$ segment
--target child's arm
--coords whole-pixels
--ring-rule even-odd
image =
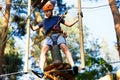
[[[39,27],[38,25],[34,26],[30,25],[30,28],[34,31],[40,28]]]
[[[65,25],[69,27],[73,26],[73,25],[79,21],[77,18],[76,20],[71,23],[72,22],[66,22],[65,20],[64,25]]]

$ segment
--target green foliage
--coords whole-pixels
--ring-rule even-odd
[[[12,8],[11,6],[12,10],[11,8],[12,12],[11,10],[12,13],[10,15],[12,20],[11,24],[13,28],[14,26],[14,29],[16,29],[14,33],[14,35],[21,38],[22,35],[23,37],[26,33],[26,27],[25,29],[26,25],[26,20],[27,22],[26,18],[27,12],[27,6],[28,8],[27,4],[27,0],[12,0]]]
[[[117,5],[120,9],[120,0],[116,0]]]
[[[13,38],[12,38],[10,40],[9,38],[7,45],[6,43],[6,47],[4,57],[4,62],[5,60],[4,68],[3,69],[4,73],[11,73],[20,71],[22,68],[23,61],[22,60],[22,56],[19,52],[19,48],[18,48],[14,46],[15,42]],[[11,80],[16,80],[17,76],[18,75],[12,75],[7,77]]]
[[[92,38],[92,37],[88,31],[87,31],[88,29],[84,27],[84,32],[85,30],[84,34],[85,38],[84,36],[85,45],[84,43],[85,55],[85,62],[86,68],[84,72],[85,73],[80,73],[80,74],[76,76],[76,80],[85,80],[83,79],[88,80],[93,80],[98,79],[103,76],[110,72],[112,72],[113,69],[111,65],[107,63],[104,59],[100,57],[100,51],[101,47],[99,43],[98,44],[99,40],[98,39]]]
[[[11,51],[9,54],[5,54],[4,57],[5,62],[4,67],[4,72],[7,73],[12,73],[17,72],[22,69],[22,63],[23,65],[22,58],[19,53],[15,53]],[[11,80],[16,80],[17,76],[18,76],[18,74],[16,75],[11,75],[7,77]]]
[[[25,18],[21,16],[15,15],[12,17],[12,24],[16,25],[17,26],[17,30],[15,31],[14,35],[20,37],[25,35],[26,33],[26,27],[25,29],[26,25]]]
[[[16,72],[20,70],[22,66],[21,65],[23,64],[21,55],[19,53],[15,53],[13,52],[12,54],[12,50],[9,54],[5,54],[4,56],[5,60],[5,64],[6,68],[5,72],[10,73]]]
[[[1,36],[2,28],[2,24],[3,20],[1,16],[0,21],[0,34]]]

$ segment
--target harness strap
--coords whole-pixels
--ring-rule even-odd
[[[46,36],[50,37],[53,42],[53,45],[57,45],[57,41],[59,37],[59,36],[63,36],[65,39],[67,37],[67,33],[62,31],[63,32],[57,31],[51,30],[53,31],[49,32],[50,33],[45,36],[48,37]],[[58,34],[57,38],[55,39],[52,38],[53,33],[54,34]]]
[[[57,34],[60,35],[64,32],[62,31],[63,32],[51,30],[46,36],[50,36],[49,37],[53,34]]]
[[[51,40],[53,41],[53,45],[57,45],[57,41],[60,35],[58,35],[56,39],[53,39],[50,35]]]
[[[57,31],[52,31],[46,36],[49,36],[53,42],[53,45],[57,45],[57,41],[60,35],[61,35],[63,34]],[[53,34],[57,34],[57,35],[56,39],[53,39],[52,36]]]

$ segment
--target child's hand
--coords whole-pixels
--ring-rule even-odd
[[[67,33],[65,32],[63,32],[63,35],[66,39],[67,37]]]
[[[81,12],[80,11],[80,16],[83,17],[83,13]],[[79,18],[79,11],[77,14]]]

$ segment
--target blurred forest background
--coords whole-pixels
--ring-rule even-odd
[[[31,24],[35,25],[39,23],[44,17],[44,15],[42,9],[41,9],[43,6],[48,0],[44,0],[43,2],[39,2],[42,0],[32,0],[31,9],[31,16],[27,15],[28,7],[28,1],[30,0],[2,0],[0,3],[1,4],[0,15],[0,75],[4,74],[17,72],[22,71],[23,71],[24,65],[25,48],[26,44],[25,39],[26,41],[26,28],[30,26],[26,26],[26,22],[29,17],[31,20]],[[110,63],[112,60],[109,54],[114,54],[114,50],[113,52],[109,51],[104,51],[105,57],[106,58],[102,58],[101,53],[101,49],[106,50],[108,47],[104,41],[101,46],[100,42],[99,44],[99,39],[94,38],[90,32],[89,34],[89,28],[84,23],[83,27],[84,37],[84,47],[86,68],[85,71],[81,72],[75,77],[76,79],[77,80],[95,80],[100,78],[104,76],[109,73],[113,73],[117,71],[115,70],[118,70],[118,66],[114,66],[111,64]],[[74,60],[77,65],[80,66],[81,66],[80,54],[79,31],[79,24],[75,24],[72,28],[68,28],[63,25],[61,25],[63,30],[67,32],[68,36],[66,39],[67,39],[67,45],[68,45],[71,52]],[[41,30],[37,30],[39,31],[31,31],[30,38],[30,45],[29,64],[29,68],[33,68],[39,64],[39,57],[41,49],[40,43],[42,40],[43,35],[41,34]],[[74,5],[66,6],[67,3],[63,3],[65,2],[62,0],[55,0],[56,2],[54,13],[56,15],[61,15],[65,12],[71,10],[69,9],[74,8]],[[0,77],[0,80],[24,80],[20,77],[25,77],[26,74],[16,74],[18,75],[13,75]],[[65,17],[65,20],[70,21],[74,20],[74,19],[78,18],[77,12],[74,12],[77,14],[72,16],[71,18],[68,13]],[[34,75],[30,76],[28,76],[32,74],[30,74],[26,77],[30,80],[36,79],[36,77]],[[114,0],[118,9],[120,6],[120,1],[118,0]],[[46,61],[50,63],[52,60],[51,61],[51,56],[49,53]],[[62,55],[64,63],[65,62],[67,62],[66,58],[65,58],[64,54]],[[96,4],[98,0],[82,0],[85,1],[96,1]],[[117,50],[116,45],[114,46]],[[116,37],[119,38],[119,36]],[[110,1],[112,0],[107,0]],[[119,16],[120,18],[120,13]]]

